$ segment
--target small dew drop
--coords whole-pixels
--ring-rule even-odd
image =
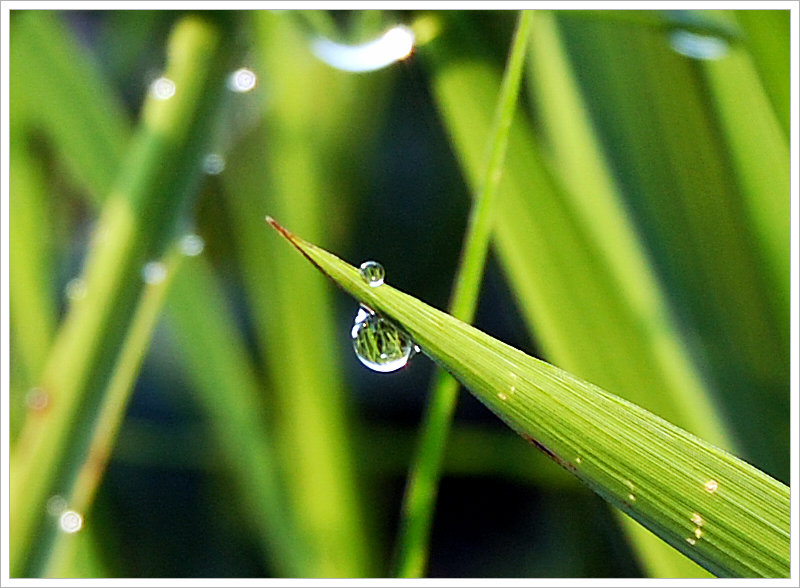
[[[49,404],[49,396],[42,388],[36,387],[30,390],[26,395],[26,404],[28,408],[34,411],[43,411]]]
[[[713,36],[701,35],[685,30],[680,30],[673,32],[670,36],[670,45],[674,51],[687,57],[704,60],[716,60],[722,58],[727,53],[728,45],[724,40]]]
[[[60,515],[59,524],[61,530],[66,533],[76,533],[82,528],[83,520],[80,514],[71,510],[66,510]]]
[[[576,465],[580,465],[582,462],[582,458],[579,456],[575,457],[575,461],[574,459]]]
[[[360,266],[359,272],[362,278],[369,286],[374,287],[380,286],[384,283],[385,271],[383,267],[380,263],[373,261],[365,261]]]
[[[498,392],[497,395],[502,401],[506,401],[508,399],[507,395],[502,392]]]
[[[199,255],[204,251],[204,240],[199,235],[193,234],[187,234],[182,237],[180,241],[180,250],[183,255],[191,257]]]
[[[92,239],[92,245],[98,245],[105,242],[107,239],[109,234],[109,230],[107,226],[100,224],[95,230]]]
[[[697,527],[694,531],[695,537],[699,540],[702,536],[704,532],[703,531],[700,527]]]
[[[224,171],[226,164],[224,157],[218,153],[210,153],[204,157],[202,166],[205,174],[212,175],[217,175]]]
[[[701,516],[697,513],[695,512],[691,515],[690,519],[694,524],[698,526],[702,526],[703,524],[703,520]]]
[[[152,261],[147,263],[146,263],[142,269],[142,279],[148,284],[157,284],[163,281],[166,276],[166,269],[162,262]]]
[[[58,516],[62,514],[66,509],[67,505],[66,500],[62,496],[58,495],[54,495],[48,499],[46,505],[46,509],[49,515],[54,516]]]
[[[164,77],[160,77],[153,81],[150,86],[150,93],[155,99],[162,100],[166,100],[172,98],[174,95],[176,90],[176,86],[174,82],[168,78]]]
[[[633,494],[628,494],[627,498],[629,502],[633,502],[636,501],[636,496]]]
[[[710,493],[715,493],[718,488],[718,484],[714,479],[707,481],[704,485],[705,490]]]
[[[404,367],[415,352],[415,345],[409,336],[397,327],[390,321],[379,316],[370,310],[362,306],[359,310],[355,318],[351,333],[355,353],[362,364],[374,371],[381,372],[392,372]]]
[[[250,91],[256,86],[257,78],[256,74],[251,70],[247,68],[240,68],[231,74],[228,79],[227,85],[229,90],[239,93],[245,93]]]
[[[86,286],[84,280],[80,278],[74,278],[68,282],[65,288],[65,294],[70,301],[77,301],[83,299],[86,294]]]
[[[690,545],[695,545],[696,543],[696,542],[695,538],[691,537],[687,537],[686,540]]]

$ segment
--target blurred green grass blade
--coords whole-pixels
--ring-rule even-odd
[[[553,152],[564,157],[557,168],[570,178],[556,177],[548,167],[523,112],[515,118],[495,228],[497,249],[525,320],[549,358],[574,372],[622,395],[721,446],[732,448],[721,422],[713,417],[713,408],[671,322],[666,303],[635,234],[616,197],[615,188],[601,161],[587,120],[581,118],[582,106],[568,75],[569,70],[544,13],[537,13],[531,42],[533,85],[531,94],[539,99],[552,134]],[[479,140],[488,127],[492,96],[481,90],[497,84],[498,75],[486,58],[465,47],[438,58],[431,52],[433,92],[468,183],[477,185],[480,162]],[[703,571],[672,550],[646,545],[638,526],[628,524],[632,543],[650,574],[666,577],[695,576]],[[463,31],[469,25],[454,19],[448,24],[456,28],[447,40],[475,37]]]
[[[596,492],[716,575],[751,577],[787,577],[789,573],[789,488],[761,471],[639,407],[551,365],[531,357],[434,308],[386,284],[376,288],[368,286],[357,269],[324,250],[297,237],[267,217],[274,228],[324,274],[361,303],[381,314],[407,332],[426,354],[450,372],[483,403],[523,437],[580,478]]]
[[[160,315],[164,300],[184,256],[178,243],[168,252],[160,263],[159,271],[163,271],[163,276],[144,287],[112,372],[93,421],[88,426],[90,438],[84,461],[80,466],[72,485],[63,496],[70,496],[69,508],[85,516],[90,511],[96,491],[110,456],[141,364],[146,354],[152,332]],[[70,570],[79,569],[78,557],[92,555],[86,551],[89,547],[82,533],[58,533],[42,567],[49,578],[69,577]]]
[[[35,574],[56,527],[44,519],[46,499],[67,490],[75,476],[88,440],[84,423],[90,421],[112,369],[143,283],[139,274],[146,260],[158,256],[173,234],[182,206],[194,192],[199,170],[199,157],[207,143],[208,125],[218,104],[229,57],[226,45],[220,41],[229,25],[224,17],[215,23],[196,17],[187,17],[177,25],[170,41],[172,56],[166,74],[176,85],[176,95],[170,100],[149,99],[145,104],[142,123],[127,161],[103,212],[83,272],[86,296],[74,303],[58,333],[39,384],[50,400],[48,410],[29,415],[11,457],[11,499],[13,506],[11,568],[13,575]]]
[[[110,87],[103,79],[99,69],[71,35],[58,12],[42,10],[12,12],[12,34],[10,40],[12,83],[14,90],[14,103],[25,110],[22,114],[29,125],[42,131],[53,144],[75,179],[85,187],[95,202],[101,202],[115,180],[119,163],[125,154],[130,131],[127,115],[118,97],[111,92]]]
[[[759,81],[757,72],[747,54],[741,47],[731,47],[725,59],[704,62],[703,72],[712,100],[726,151],[730,158],[732,173],[737,181],[746,229],[751,232],[753,245],[763,269],[764,292],[768,292],[783,349],[789,348],[790,270],[790,169],[789,146]]]
[[[56,321],[56,302],[54,294],[53,274],[54,264],[52,223],[49,214],[44,171],[31,151],[29,141],[18,125],[11,126],[9,161],[10,185],[9,212],[14,221],[10,225],[9,258],[9,275],[10,311],[15,349],[14,357],[24,378],[23,389],[31,386],[38,377],[55,331]],[[13,421],[17,421],[16,408],[12,408]]]
[[[581,72],[581,88],[609,153],[627,203],[637,224],[693,353],[703,364],[705,375],[713,385],[719,407],[738,439],[742,456],[782,479],[788,479],[788,353],[777,295],[767,277],[772,263],[763,258],[766,248],[757,241],[762,237],[749,214],[739,177],[703,76],[705,60],[691,59],[672,50],[670,38],[637,28],[613,29],[599,22],[589,26],[559,14],[559,21],[575,68]],[[773,146],[751,145],[757,159],[759,150],[772,151]],[[774,226],[776,242],[789,242],[780,234],[781,226]],[[747,115],[760,120],[763,115],[754,112]],[[720,59],[730,59],[730,48]]]
[[[359,101],[357,78],[332,70],[311,56],[307,42],[290,15],[267,12],[254,13],[254,33],[260,68],[260,84],[269,89],[270,97],[264,104],[264,121],[240,147],[247,157],[233,156],[226,176],[226,199],[235,227],[235,245],[243,275],[246,295],[256,321],[259,346],[272,385],[269,400],[274,406],[276,436],[281,442],[279,454],[293,518],[310,552],[305,577],[359,577],[372,575],[375,565],[374,544],[367,538],[363,511],[364,493],[357,484],[348,413],[334,340],[335,326],[327,293],[309,276],[296,275],[287,252],[271,247],[260,220],[265,210],[275,207],[311,234],[321,234],[324,218],[340,205],[330,196],[338,181],[330,176],[326,163],[349,145],[348,128],[340,126],[340,115],[353,111]],[[274,274],[301,280],[305,287],[297,288],[284,279],[273,282],[267,277]]]
[[[198,401],[208,416],[208,422],[214,433],[214,442],[222,448],[225,461],[223,469],[230,472],[246,513],[272,571],[279,577],[302,577],[310,567],[309,556],[294,527],[288,509],[288,499],[282,486],[278,457],[264,410],[263,386],[259,380],[219,285],[208,263],[201,256],[186,261],[176,277],[168,303],[168,315],[175,328],[173,334],[185,373],[196,392]]]
[[[790,10],[734,10],[733,12],[744,33],[744,42],[753,57],[759,75],[786,138],[790,137]]]
[[[496,197],[506,154],[509,131],[517,102],[533,12],[522,10],[518,18],[517,27],[512,40],[505,72],[500,88],[492,124],[487,140],[479,191],[476,195],[470,214],[464,244],[450,304],[450,313],[461,320],[471,323],[477,304],[480,285],[490,241]],[[443,372],[435,374],[421,428],[417,452],[411,464],[402,506],[397,548],[396,575],[400,577],[420,577],[424,575],[441,466],[458,392],[458,383]]]
[[[557,349],[551,356],[565,367],[606,386],[613,386],[620,394],[730,449],[731,442],[713,412],[711,398],[700,384],[688,357],[681,350],[677,332],[670,333],[667,305],[628,217],[582,98],[567,57],[564,52],[552,13],[540,12],[537,16],[530,60],[530,87],[554,164],[564,189],[555,195],[565,200],[578,235],[585,235],[585,252],[596,257],[605,276],[594,279],[595,289],[599,279],[610,279],[612,286],[598,296],[593,305],[578,304],[577,313],[564,311],[564,300],[550,300],[548,310],[532,308],[527,315],[535,333],[542,311],[552,313],[560,328],[570,320],[590,338],[588,313],[612,317],[622,312],[624,320],[613,318],[604,322],[595,320],[595,335],[607,344],[616,339],[620,350],[638,348],[639,354],[588,351],[570,358]],[[656,577],[695,576],[698,571],[685,560],[663,549],[663,545],[624,516],[620,518],[632,545],[648,575]],[[533,277],[541,286],[518,283],[519,292],[530,292],[531,288],[547,288],[556,280],[569,281],[567,258],[562,258],[566,268],[557,279],[538,274]],[[515,236],[505,242],[506,259],[515,255],[511,245],[528,231],[519,229],[519,217],[508,215],[508,224],[517,224]],[[659,393],[642,393],[654,389],[640,378],[642,373],[652,380],[661,380]],[[560,244],[548,239],[550,250],[541,255],[554,255]],[[597,358],[603,361],[604,367],[592,365]],[[641,365],[657,372],[642,372]],[[524,301],[527,297],[521,293],[517,296]]]

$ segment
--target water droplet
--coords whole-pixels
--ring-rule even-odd
[[[701,516],[697,513],[695,512],[691,515],[690,519],[694,524],[698,526],[702,526],[703,524],[703,520]]]
[[[497,395],[502,401],[506,401],[508,397],[507,396],[507,395],[502,392],[498,392]]]
[[[155,99],[162,100],[166,100],[172,98],[174,95],[176,90],[176,86],[174,82],[168,78],[162,76],[153,81],[150,86],[150,93]]]
[[[247,68],[240,68],[231,74],[228,79],[227,85],[230,90],[235,92],[242,93],[248,92],[256,86],[257,78],[256,74],[251,70]]]
[[[46,505],[46,509],[48,513],[52,516],[58,516],[62,514],[66,509],[67,505],[66,500],[62,496],[58,495],[54,495],[48,499]]]
[[[80,514],[72,510],[66,510],[61,515],[59,521],[59,525],[62,531],[68,533],[76,533],[82,528],[83,520]]]
[[[383,267],[380,263],[373,261],[365,261],[360,266],[360,274],[366,283],[372,287],[376,287],[381,285],[384,283],[385,271]]]
[[[80,278],[74,278],[68,282],[65,288],[65,294],[70,301],[77,301],[83,299],[86,294],[86,286],[84,280]]]
[[[718,484],[715,480],[711,479],[712,480],[707,481],[704,485],[705,490],[710,493],[714,493],[716,492],[718,488]]]
[[[678,30],[670,34],[670,46],[677,52],[685,56],[696,59],[709,60],[714,60],[722,58],[728,50],[728,44],[722,39],[712,36],[701,35],[684,30]]]
[[[46,409],[49,403],[49,396],[42,388],[36,387],[30,390],[26,395],[26,404],[31,410],[40,411]]]
[[[385,32],[381,37],[363,44],[353,45],[340,44],[325,38],[317,38],[312,42],[311,49],[314,55],[323,62],[337,69],[352,72],[362,72],[378,70],[409,56],[414,48],[415,38],[414,32],[408,27],[398,25]]]
[[[107,240],[109,233],[109,228],[105,225],[98,225],[95,229],[93,234],[92,241],[92,245],[98,245],[105,242]]]
[[[142,279],[148,284],[157,284],[164,280],[166,276],[166,269],[162,262],[152,261],[147,263],[146,263],[142,269]]]
[[[224,157],[218,153],[210,153],[204,157],[202,166],[205,174],[212,175],[217,175],[224,171],[226,163]]]
[[[694,531],[695,536],[698,540],[699,539],[701,538],[703,534],[703,530],[699,527],[697,527]]]
[[[379,372],[392,372],[404,367],[415,352],[415,345],[409,336],[391,322],[362,306],[357,313],[351,333],[354,349],[357,357],[366,367]]]
[[[182,254],[191,257],[199,255],[204,251],[204,240],[199,235],[193,234],[187,234],[181,238],[179,247]]]
[[[582,463],[582,459],[580,456],[576,456],[574,462],[575,460],[576,465],[580,465]]]
[[[696,542],[695,538],[691,537],[687,537],[686,540],[690,545],[695,545],[696,543]]]

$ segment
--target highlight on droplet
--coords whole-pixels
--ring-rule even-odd
[[[170,79],[162,76],[153,81],[150,86],[150,93],[153,98],[160,100],[166,100],[172,98],[176,91],[176,84]]]
[[[65,291],[66,297],[71,301],[77,301],[82,299],[85,297],[87,289],[84,280],[81,278],[73,278],[66,284]]]
[[[204,173],[211,175],[217,175],[224,171],[226,164],[224,157],[218,153],[210,153],[204,157],[202,165]]]
[[[46,509],[48,513],[52,516],[59,516],[66,510],[67,506],[66,500],[62,496],[58,495],[54,495],[49,498],[46,504]]]
[[[257,77],[254,71],[247,68],[240,68],[234,72],[228,77],[227,84],[228,89],[234,92],[241,93],[245,93],[250,91],[255,88],[257,81]]]
[[[147,263],[146,263],[142,269],[142,278],[146,284],[157,284],[164,280],[166,276],[166,269],[163,263],[156,261],[152,261]]]
[[[683,55],[694,59],[709,60],[716,60],[722,58],[726,53],[728,49],[728,45],[726,41],[717,37],[697,34],[686,30],[680,30],[673,32],[670,36],[670,45],[674,51]]]
[[[66,533],[76,533],[82,528],[83,522],[82,516],[78,513],[72,510],[66,510],[61,515],[59,521],[59,526],[62,531]]]
[[[41,387],[34,387],[26,394],[25,401],[28,408],[34,411],[43,411],[49,404],[49,395]]]
[[[318,38],[311,42],[311,51],[319,59],[330,66],[344,71],[355,72],[365,72],[378,70],[388,66],[409,56],[413,50],[415,41],[414,32],[408,27],[398,24],[387,31],[377,39],[362,44],[354,45],[341,44],[325,38]]]
[[[182,254],[189,257],[200,255],[204,249],[204,240],[199,235],[193,234],[186,234],[181,238],[179,247]]]

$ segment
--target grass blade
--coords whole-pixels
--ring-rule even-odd
[[[184,204],[193,195],[199,175],[199,162],[224,85],[222,79],[230,56],[228,47],[221,41],[230,23],[222,19],[216,22],[189,16],[178,23],[171,38],[171,58],[166,74],[179,90],[170,100],[149,99],[145,104],[142,124],[112,196],[107,199],[83,273],[87,296],[72,306],[58,333],[40,379],[40,386],[51,400],[48,410],[28,416],[11,457],[10,495],[13,506],[11,568],[14,575],[38,574],[56,526],[44,519],[46,499],[57,494],[69,500],[71,487],[83,458],[92,422],[143,286],[140,272],[147,259],[160,256],[172,237]]]
[[[70,509],[78,513],[88,513],[112,451],[137,376],[151,338],[152,332],[159,318],[164,301],[184,257],[178,245],[171,248],[161,263],[164,277],[147,284],[142,293],[104,393],[91,429],[91,436],[85,458],[78,470],[71,492]],[[42,567],[48,577],[67,577],[71,566],[75,565],[76,554],[88,545],[83,536],[78,534],[59,533]]]
[[[639,407],[551,365],[531,357],[434,308],[386,284],[376,288],[366,285],[358,270],[328,252],[297,237],[268,217],[267,221],[321,271],[352,296],[405,329],[428,356],[450,372],[483,403],[523,437],[581,479],[598,494],[713,573],[723,576],[760,577],[787,577],[789,573],[789,488],[763,472]]]
[[[12,67],[16,80],[14,84],[14,104],[25,108],[22,113],[27,124],[44,132],[56,148],[74,177],[87,191],[95,203],[102,202],[117,175],[119,163],[124,157],[130,130],[127,114],[119,98],[111,92],[110,87],[102,78],[99,67],[94,64],[71,35],[57,12],[44,10],[31,10],[14,15],[13,30],[11,45]]]
[[[213,442],[222,448],[222,470],[230,473],[237,492],[237,498],[243,505],[266,560],[276,575],[283,577],[302,577],[308,569],[308,555],[291,518],[280,474],[279,459],[264,411],[258,409],[263,403],[264,390],[252,362],[246,345],[236,327],[235,320],[208,262],[200,256],[187,261],[176,277],[167,308],[183,369],[195,391],[199,405],[204,408],[213,436]]]
[[[517,102],[528,38],[532,20],[532,11],[521,11],[509,54],[506,72],[501,85],[494,120],[487,143],[487,162],[483,173],[480,191],[475,200],[470,215],[463,251],[450,305],[450,314],[471,323],[476,308],[481,280],[490,241],[495,202],[506,153],[509,132]],[[447,439],[457,398],[458,384],[443,371],[435,372],[430,398],[422,422],[418,448],[411,466],[402,507],[396,567],[396,575],[400,577],[418,577],[424,574],[438,482]]]

